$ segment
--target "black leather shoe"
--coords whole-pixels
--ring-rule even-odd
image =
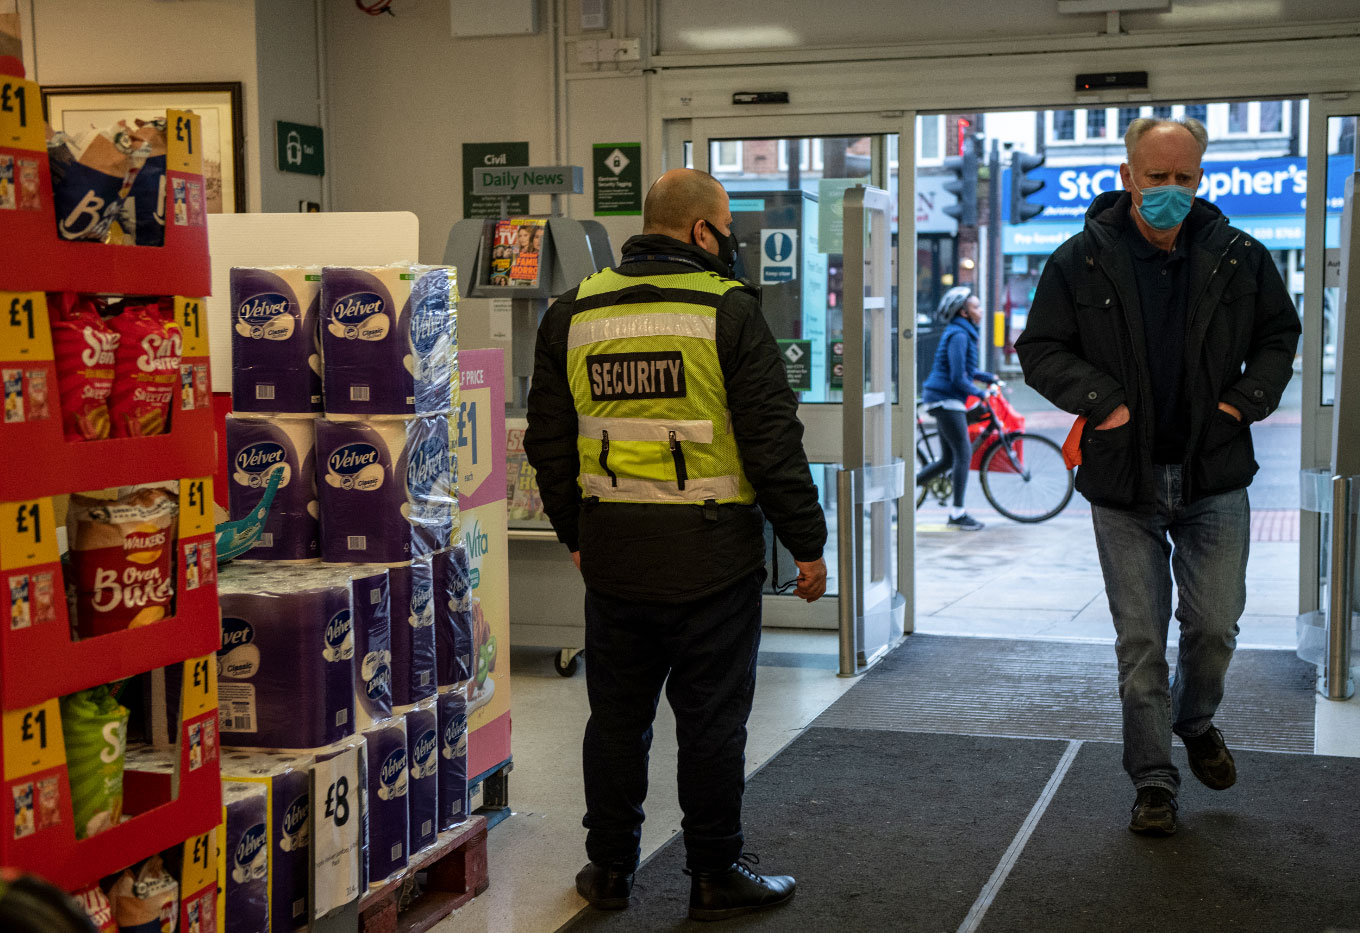
[[[1192,772],[1199,781],[1211,789],[1222,790],[1233,786],[1236,780],[1235,762],[1219,730],[1211,725],[1204,733],[1194,737],[1180,736],[1185,746]]]
[[[1177,804],[1174,794],[1162,787],[1149,786],[1139,788],[1129,824],[1130,831],[1140,834],[1151,836],[1168,836],[1175,833],[1177,824]]]
[[[760,863],[757,856],[749,852],[727,869],[714,872],[691,871],[692,879],[688,915],[691,920],[716,921],[781,905],[791,899],[795,892],[796,884],[794,877],[783,875],[766,876],[755,873],[750,866]]]
[[[592,862],[586,864],[577,874],[575,883],[578,894],[596,908],[607,910],[620,910],[628,907],[634,880],[634,871],[599,865]]]

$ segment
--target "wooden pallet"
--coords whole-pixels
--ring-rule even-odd
[[[451,830],[440,833],[436,844],[412,857],[406,870],[379,887],[370,889],[359,901],[359,933],[424,933],[474,897],[484,892],[489,886],[487,855],[487,825],[484,817],[473,815],[468,820]],[[406,907],[400,901],[404,885],[419,872],[426,872],[423,892]]]

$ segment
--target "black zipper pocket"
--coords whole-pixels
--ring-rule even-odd
[[[610,468],[608,464],[608,457],[610,445],[608,431],[602,431],[601,451],[599,457],[599,464],[611,481],[611,486],[617,487],[617,476]]]
[[[687,479],[687,471],[682,449],[677,438],[676,431],[668,431],[669,446],[675,465],[678,489],[684,491]]]

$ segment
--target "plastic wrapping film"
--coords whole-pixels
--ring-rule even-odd
[[[407,737],[409,778],[408,805],[408,852],[413,855],[436,843],[438,830],[439,741],[437,699],[433,696],[405,713]]]
[[[372,565],[354,565],[343,570],[351,576],[351,607],[355,644],[355,678],[354,682],[356,729],[361,730],[392,716],[392,673],[393,669],[391,599],[388,568]]]
[[[368,887],[379,886],[408,865],[409,773],[405,717],[398,717],[364,731],[363,736],[366,741],[366,803],[363,809],[367,815],[368,841]]]
[[[467,763],[468,738],[466,697],[462,689],[450,688],[440,692],[436,701],[440,739],[438,770],[438,827],[442,831],[466,820],[468,816],[468,786]]]
[[[266,752],[223,751],[221,766],[224,788],[233,782],[264,786],[268,794],[269,928],[273,933],[284,933],[304,927],[308,924],[308,892],[310,861],[310,772],[313,756]]]
[[[321,315],[325,410],[332,419],[419,415],[449,412],[453,403],[453,388],[457,386],[456,272],[452,267],[398,264],[372,267],[324,267],[322,274]]]
[[[353,735],[355,714],[355,661],[349,573],[343,567],[277,567],[268,564],[234,565],[223,568],[218,583],[223,643],[217,654],[221,745],[265,749],[317,749]]]
[[[221,933],[256,933],[269,928],[269,867],[272,845],[269,822],[269,790],[264,784],[223,781],[223,822],[218,831],[225,872],[222,881],[224,929]]]
[[[232,329],[232,384],[233,410],[240,412],[277,413],[319,413],[322,409],[320,343],[320,267],[284,266],[256,268],[235,267],[230,270]]]
[[[456,509],[453,479],[455,470],[450,449],[448,415],[421,418],[359,421],[318,421],[316,440],[317,483],[321,515],[321,554],[327,563],[403,563],[450,546]]]
[[[435,595],[434,621],[436,641],[437,683],[441,689],[461,684],[472,679],[476,673],[473,657],[473,619],[471,593],[470,565],[465,547],[461,543],[434,556],[433,564]]]
[[[282,477],[259,540],[241,559],[250,560],[306,563],[320,561],[320,506],[317,498],[315,456],[315,418],[308,416],[265,419],[229,415],[225,430],[229,471],[229,512],[232,522],[247,518],[260,503],[272,472],[282,471]]]
[[[407,565],[390,568],[388,573],[391,598],[392,698],[394,711],[404,712],[406,708],[434,696],[437,690],[434,579],[434,558],[423,558]]]

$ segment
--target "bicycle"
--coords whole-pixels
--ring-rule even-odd
[[[971,443],[971,456],[983,451],[977,467],[984,496],[999,514],[1021,523],[1043,522],[1059,514],[1072,498],[1075,482],[1073,472],[1066,467],[1060,445],[1047,438],[1036,434],[1006,430],[995,400],[1000,394],[999,385],[993,385],[982,393],[981,402],[968,412],[969,424],[979,423],[984,426]],[[922,403],[918,402],[916,416],[916,452],[918,473],[942,458],[944,449],[936,431],[925,426]],[[951,503],[953,491],[951,473],[947,470],[918,487],[916,502],[917,509],[929,496],[945,507]]]

